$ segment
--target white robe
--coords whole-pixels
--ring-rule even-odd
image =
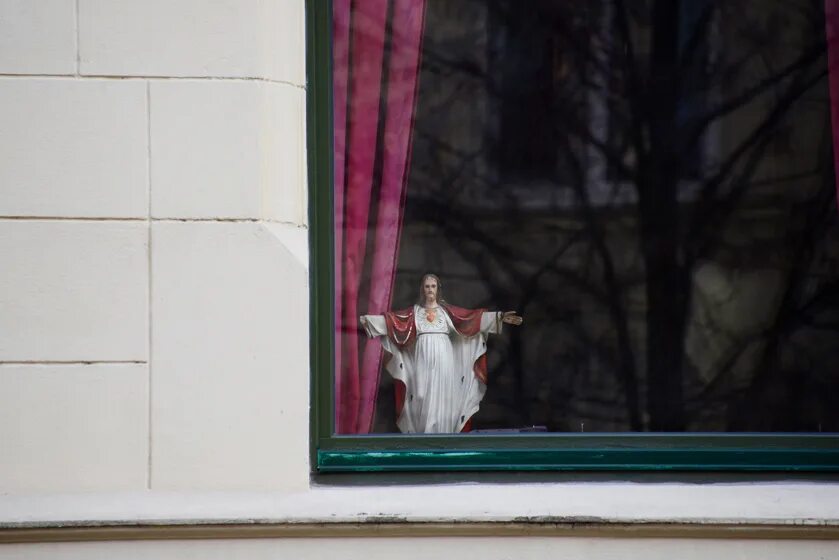
[[[403,433],[459,433],[466,423],[479,409],[480,403],[486,391],[486,386],[473,372],[475,361],[486,352],[486,340],[489,333],[501,333],[500,315],[495,312],[484,312],[481,318],[481,330],[475,335],[470,337],[459,335],[443,307],[438,308],[435,320],[429,323],[424,308],[416,305],[414,311],[417,339],[411,347],[400,348],[388,338],[385,318],[381,315],[365,315],[363,323],[369,337],[381,337],[383,348],[392,356],[385,367],[393,378],[404,383],[406,389],[404,405],[396,424]]]

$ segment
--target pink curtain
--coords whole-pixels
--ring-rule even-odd
[[[373,421],[382,357],[381,344],[368,344],[358,327],[360,314],[380,314],[389,309],[396,266],[411,148],[411,138],[417,91],[425,0],[335,0],[333,4],[333,31],[335,171],[336,370],[336,432],[340,434],[369,433]]]
[[[830,99],[832,121],[834,160],[834,170],[836,174],[837,190],[837,203],[839,203],[839,0],[825,0],[826,29]]]

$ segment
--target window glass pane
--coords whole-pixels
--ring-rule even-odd
[[[333,7],[335,154],[335,432],[350,434],[393,432],[838,432],[839,428],[839,233],[833,165],[823,3],[806,0],[561,1],[557,0],[334,0]]]

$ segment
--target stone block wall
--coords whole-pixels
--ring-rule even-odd
[[[305,137],[304,0],[37,0],[0,0],[0,443],[0,494],[129,490],[287,490],[307,487],[308,360]]]

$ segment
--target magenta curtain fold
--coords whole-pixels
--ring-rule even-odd
[[[839,205],[839,0],[825,0],[825,11],[829,83],[834,155],[834,170],[836,175],[837,195],[837,201]]]
[[[418,77],[425,0],[336,0],[333,4],[333,37],[335,144],[336,388],[336,433],[369,433],[373,421],[382,355],[381,344],[368,344],[358,329],[358,316],[363,313],[380,314],[389,309],[397,258],[407,180]]]

